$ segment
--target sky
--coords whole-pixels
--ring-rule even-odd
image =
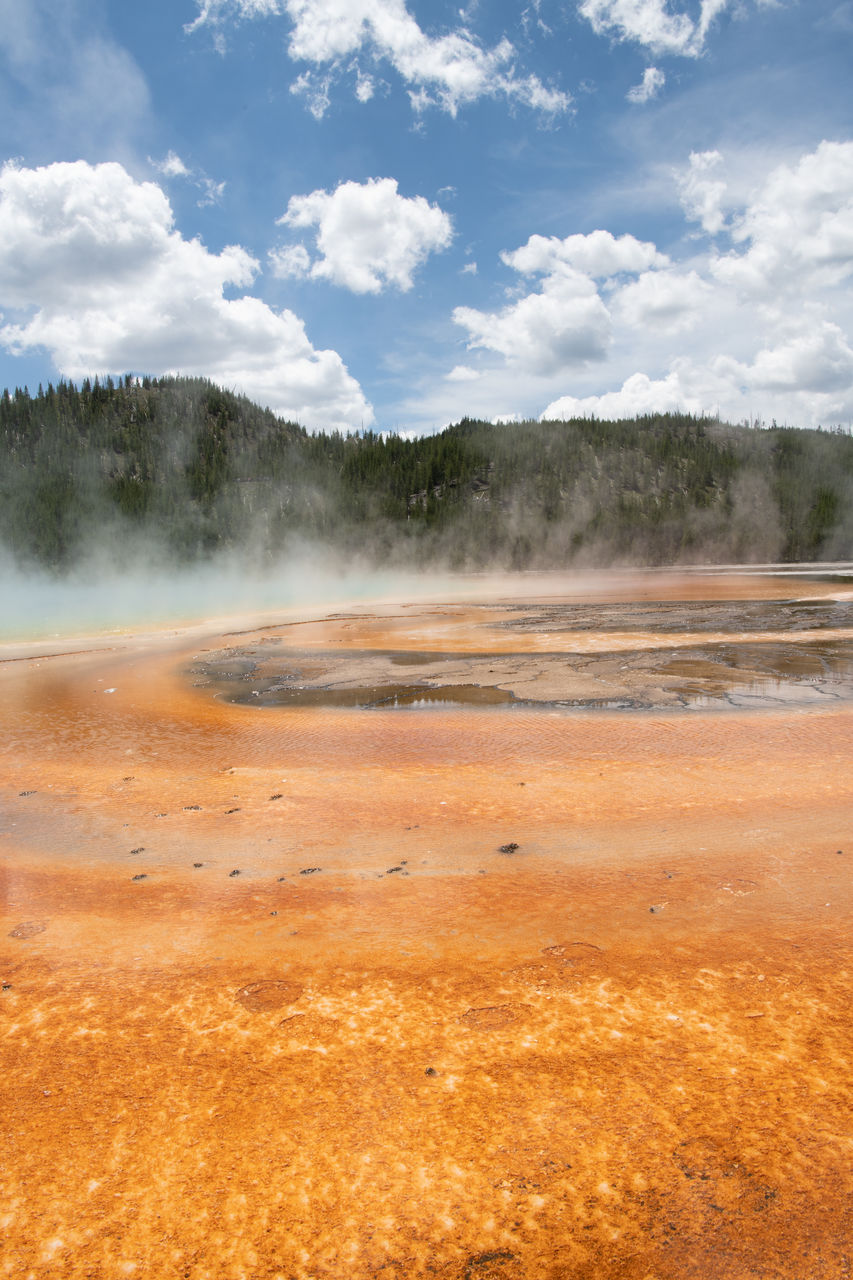
[[[473,0],[464,8],[437,0],[0,0],[0,388],[129,373],[202,375],[308,427],[429,433],[467,416],[489,419],[609,417],[680,409],[736,421],[827,427],[853,424],[853,0]]]

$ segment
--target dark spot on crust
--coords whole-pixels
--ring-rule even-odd
[[[302,994],[302,987],[296,983],[285,980],[262,980],[246,984],[235,993],[235,1000],[245,1008],[253,1012],[271,1011],[296,1002]]]
[[[47,927],[47,923],[40,921],[27,921],[19,924],[14,929],[10,931],[8,936],[21,939],[27,939],[45,931]]]
[[[518,1016],[515,1008],[510,1005],[501,1005],[475,1008],[469,1008],[458,1020],[465,1025],[480,1030],[497,1030],[515,1023]]]
[[[516,1255],[507,1249],[499,1249],[485,1252],[471,1256],[467,1259],[463,1276],[463,1280],[497,1280],[508,1275],[502,1264],[515,1261]]]

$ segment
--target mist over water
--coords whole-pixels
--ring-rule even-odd
[[[223,555],[199,564],[179,566],[138,562],[122,569],[92,561],[63,576],[0,562],[0,642],[79,636],[112,631],[127,631],[190,623],[227,616],[274,612],[316,604],[330,607],[393,594],[419,594],[439,587],[441,575],[409,575],[385,571],[356,561],[346,564],[307,549],[272,564],[251,566],[244,557]]]

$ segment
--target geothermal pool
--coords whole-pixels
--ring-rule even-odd
[[[161,631],[0,645],[2,1168],[0,1274],[18,1277],[361,1278],[469,1280],[738,1280],[749,1275],[836,1280],[853,1266],[853,1017],[849,1003],[853,964],[853,584],[843,573],[802,576],[722,573],[458,580],[444,595],[359,600]]]

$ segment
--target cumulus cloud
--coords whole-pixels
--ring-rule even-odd
[[[132,370],[203,375],[243,391],[285,415],[313,425],[339,425],[372,420],[372,411],[336,352],[316,350],[306,336],[302,321],[290,311],[276,312],[256,297],[225,298],[225,288],[246,289],[257,275],[258,261],[237,244],[213,254],[197,240],[185,240],[175,228],[170,204],[157,184],[137,181],[118,163],[92,165],[79,161],[32,169],[6,165],[0,173],[0,304],[20,313],[0,326],[0,343],[15,355],[40,347],[48,350],[61,374],[71,377]]]
[[[288,46],[290,59],[324,69],[321,77],[309,70],[300,75],[293,88],[306,95],[313,114],[321,116],[328,101],[329,71],[355,70],[357,99],[365,102],[372,95],[373,81],[358,68],[358,53],[389,63],[409,88],[410,99],[416,112],[435,105],[455,116],[460,107],[484,97],[504,97],[546,114],[564,112],[572,102],[569,94],[546,86],[537,76],[518,73],[514,46],[505,38],[492,49],[484,49],[465,26],[437,37],[425,34],[402,0],[197,0],[199,13],[190,31],[204,24],[216,25],[228,20],[287,15],[292,25]]]
[[[593,281],[582,273],[568,269],[545,278],[539,293],[530,294],[496,312],[489,313],[466,307],[456,307],[453,313],[454,322],[468,331],[468,348],[488,348],[498,353],[525,372],[535,375],[548,375],[561,369],[604,359],[611,340],[611,322],[609,313],[601,299]]]
[[[712,235],[723,229],[725,221],[722,205],[726,190],[726,182],[711,176],[723,161],[720,151],[710,150],[699,153],[690,153],[688,170],[679,174],[676,178],[682,205],[688,217],[701,223],[702,227]]]
[[[853,348],[839,326],[829,321],[818,322],[808,321],[771,348],[762,348],[748,364],[724,358],[716,362],[718,371],[726,373],[736,382],[751,390],[816,392],[832,394],[853,388]]]
[[[742,176],[736,191],[721,179],[727,162],[719,152],[698,153],[675,179],[686,214],[715,237],[687,261],[677,265],[650,244],[602,232],[562,239],[535,236],[502,259],[522,274],[542,274],[542,289],[491,315],[458,308],[454,318],[468,328],[472,346],[485,346],[505,356],[504,367],[546,377],[553,392],[543,417],[624,416],[660,411],[719,412],[735,421],[760,417],[804,425],[853,421],[853,301],[849,290],[853,267],[853,142],[824,142],[794,162],[775,166],[744,191]],[[559,387],[561,368],[572,369],[572,391]],[[496,393],[505,398],[505,380],[498,375]]]
[[[612,316],[601,296],[595,280],[608,280],[655,266],[665,266],[669,260],[651,244],[627,235],[616,238],[608,231],[597,230],[587,235],[573,235],[564,239],[532,235],[523,247],[500,254],[503,262],[523,276],[543,276],[539,290],[513,301],[497,312],[485,312],[461,306],[453,311],[453,321],[468,331],[468,348],[487,348],[504,356],[510,363],[535,376],[548,376],[565,367],[577,367],[605,358],[612,339]]]
[[[647,67],[644,72],[643,79],[641,83],[631,88],[626,95],[627,99],[636,104],[644,104],[657,96],[664,86],[665,82],[665,74],[656,67]]]
[[[853,273],[853,142],[822,142],[815,151],[802,157],[796,166],[780,165],[769,176],[745,210],[734,222],[731,235],[736,244],[748,246],[743,253],[735,249],[714,261],[712,270],[718,279],[748,294],[776,296],[837,285]]]
[[[431,253],[446,248],[453,239],[451,217],[421,196],[403,197],[394,178],[370,179],[365,183],[344,182],[331,192],[320,190],[291,198],[286,212],[277,222],[291,228],[316,227],[316,248],[320,255],[312,262],[305,246],[292,246],[274,251],[273,262],[277,275],[300,274],[329,281],[358,293],[378,293],[390,285],[407,292],[413,286],[413,274]]]
[[[647,47],[652,53],[698,57],[702,52],[706,37],[715,18],[728,7],[730,0],[701,0],[699,15],[695,20],[683,12],[672,13],[666,0],[582,0],[578,8],[579,14],[588,20],[597,34],[610,36],[621,41],[633,41]]]
[[[619,390],[580,398],[569,395],[562,396],[547,406],[541,415],[541,420],[569,420],[574,418],[597,417],[608,419],[627,418],[654,412],[702,412],[706,409],[701,396],[697,396],[686,388],[679,372],[672,371],[665,378],[654,380],[644,373],[636,373],[627,378]]]
[[[637,279],[625,285],[615,296],[611,304],[627,325],[639,328],[654,327],[665,333],[678,333],[694,327],[705,312],[713,289],[695,270],[681,272],[673,270],[643,272]]]
[[[640,241],[630,235],[615,237],[606,230],[596,230],[586,235],[576,234],[563,239],[533,235],[519,249],[500,254],[504,262],[523,274],[549,274],[568,267],[594,278],[607,278],[622,273],[635,273],[653,266],[665,266],[669,260],[651,243]]]

